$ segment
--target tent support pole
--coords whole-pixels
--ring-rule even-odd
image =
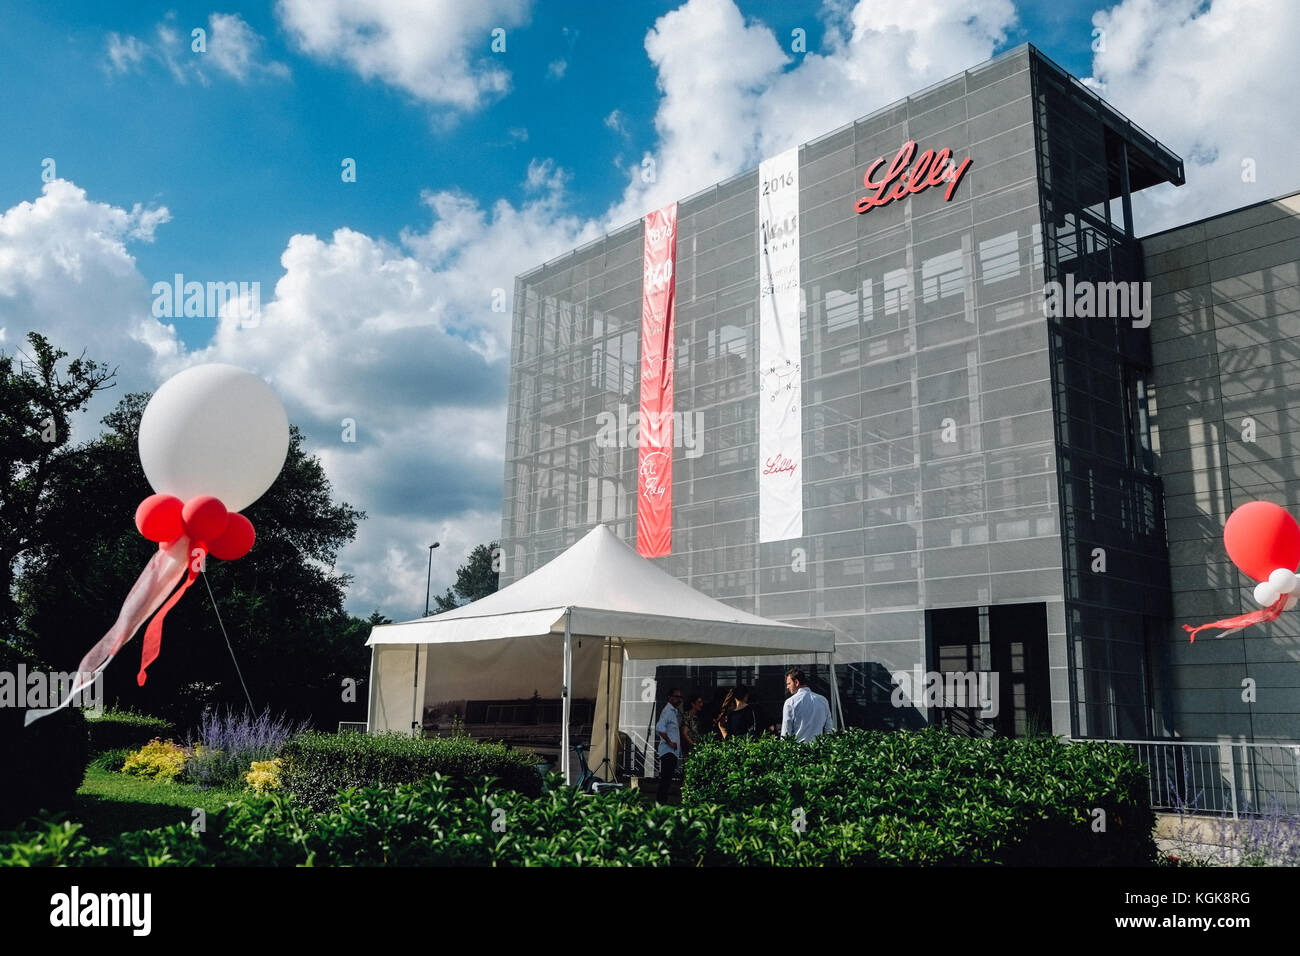
[[[602,765],[598,772],[602,772],[607,775],[605,779],[611,781],[616,777],[613,772],[614,762],[610,760],[610,689],[613,647],[613,637],[605,636],[604,667],[606,680],[605,687],[605,706],[604,737]],[[609,769],[604,768],[607,764]]]
[[[369,672],[367,714],[367,733],[373,733],[376,723],[376,710],[377,696],[375,690],[375,673],[378,650],[377,646],[372,645],[372,655]]]
[[[572,648],[571,623],[571,608],[567,608],[565,614],[565,629],[562,662],[563,673],[562,681],[561,770],[566,784],[570,782],[570,732],[569,728],[571,708]]]
[[[836,730],[844,730],[842,713],[842,709],[836,676],[834,658],[834,652],[832,651],[829,658],[830,686],[831,685],[832,702]]]
[[[418,686],[419,656],[421,645],[417,643],[414,647],[415,656],[413,672],[413,691],[412,712],[411,733],[412,737],[419,736],[416,729],[419,725],[418,712]]]

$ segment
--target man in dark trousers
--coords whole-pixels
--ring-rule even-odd
[[[657,752],[659,760],[659,774],[656,798],[661,803],[666,801],[673,775],[677,767],[681,753],[680,715],[679,710],[682,700],[681,690],[675,687],[670,690],[667,702],[663,708],[656,726]]]

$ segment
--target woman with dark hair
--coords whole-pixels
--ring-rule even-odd
[[[760,731],[755,709],[750,705],[752,693],[747,687],[739,686],[729,693],[729,699],[735,704],[728,712],[724,703],[723,717],[720,718],[719,728],[724,739],[757,738]]]
[[[684,739],[683,755],[696,747],[703,739],[703,729],[700,724],[704,705],[704,697],[696,693],[687,698],[689,702],[686,710],[682,717],[682,728]]]
[[[713,722],[715,727],[725,740],[726,732],[727,720],[735,705],[734,688],[729,688],[726,692],[718,713]]]

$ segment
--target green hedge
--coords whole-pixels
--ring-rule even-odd
[[[249,801],[208,816],[206,831],[198,835],[185,822],[161,829],[124,834],[98,846],[85,839],[77,824],[52,822],[16,835],[7,845],[0,836],[0,866],[390,866],[754,865],[759,864],[816,865],[843,862],[841,853],[800,838],[792,829],[680,807],[655,805],[635,791],[595,798],[561,786],[538,798],[496,788],[466,788],[440,777],[418,784],[341,794],[336,806],[310,820],[292,801],[276,796]]]
[[[824,737],[808,747],[793,741],[767,740],[703,747],[687,760],[686,805],[658,807],[636,792],[587,797],[566,786],[537,797],[489,784],[437,776],[414,784],[349,790],[314,815],[283,795],[252,799],[209,816],[206,832],[196,835],[188,824],[124,834],[96,847],[73,824],[47,823],[0,840],[0,864],[145,866],[444,865],[660,865],[1083,864],[1156,862],[1143,771],[1126,749],[1103,745],[1062,745],[1053,740],[970,740],[935,731],[872,734],[858,732]],[[1092,832],[1093,808],[1107,809],[1107,830]],[[464,746],[460,741],[415,741],[408,744]],[[327,746],[309,737],[299,750]]]
[[[126,760],[133,751],[126,748],[117,748],[95,755],[91,760],[89,766],[109,772],[121,773]]]
[[[86,720],[80,711],[71,707],[45,717],[30,726],[24,727],[26,706],[0,706],[0,827],[8,827],[41,810],[58,810],[70,807],[84,778],[88,757]],[[23,664],[28,674],[37,671],[48,674],[52,668],[0,640],[0,670],[16,676],[19,663]],[[26,690],[25,686],[16,690],[23,695],[26,703]]]
[[[531,751],[507,749],[503,744],[482,742],[463,737],[418,739],[397,733],[367,734],[352,733],[330,734],[309,731],[292,738],[281,752],[281,788],[293,796],[298,805],[319,812],[332,806],[339,791],[370,786],[392,786],[424,780],[438,772],[458,785],[474,785],[486,777],[496,778],[502,788],[530,795],[540,794],[543,781],[536,768],[537,758]]]
[[[936,728],[921,731],[857,732],[821,736],[811,746],[776,738],[706,744],[694,750],[686,760],[683,804],[698,807],[717,805],[726,813],[747,815],[786,826],[803,819],[807,839],[820,844],[852,839],[851,862],[908,864],[1147,865],[1156,858],[1146,769],[1127,748],[1099,743],[1065,744],[1050,736],[1021,739],[960,737]],[[1105,812],[1105,831],[1093,830],[1098,808]]]
[[[155,738],[166,740],[175,737],[176,729],[172,723],[164,719],[117,710],[108,710],[101,716],[87,719],[92,754],[99,754],[118,749],[137,750]]]

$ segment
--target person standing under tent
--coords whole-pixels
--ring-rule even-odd
[[[680,689],[672,688],[656,725],[657,753],[659,760],[659,774],[656,798],[661,803],[666,801],[672,778],[678,764],[681,753],[680,715],[678,709],[683,701]]]
[[[714,726],[724,740],[727,735],[728,718],[735,707],[735,688],[729,688],[726,692],[725,696],[714,720]]]
[[[760,730],[756,708],[751,706],[752,693],[748,688],[737,686],[733,694],[734,707],[727,713],[725,722],[720,727],[725,740],[737,740],[747,738],[754,739],[758,737]]]
[[[814,692],[807,685],[806,676],[800,668],[792,667],[786,672],[786,690],[791,695],[786,701],[783,708],[782,736],[793,735],[802,742],[812,742],[818,735],[835,730],[830,705],[826,698]]]
[[[697,746],[703,739],[703,730],[701,726],[701,718],[705,699],[700,694],[694,694],[690,700],[682,717],[683,751],[683,757]]]

